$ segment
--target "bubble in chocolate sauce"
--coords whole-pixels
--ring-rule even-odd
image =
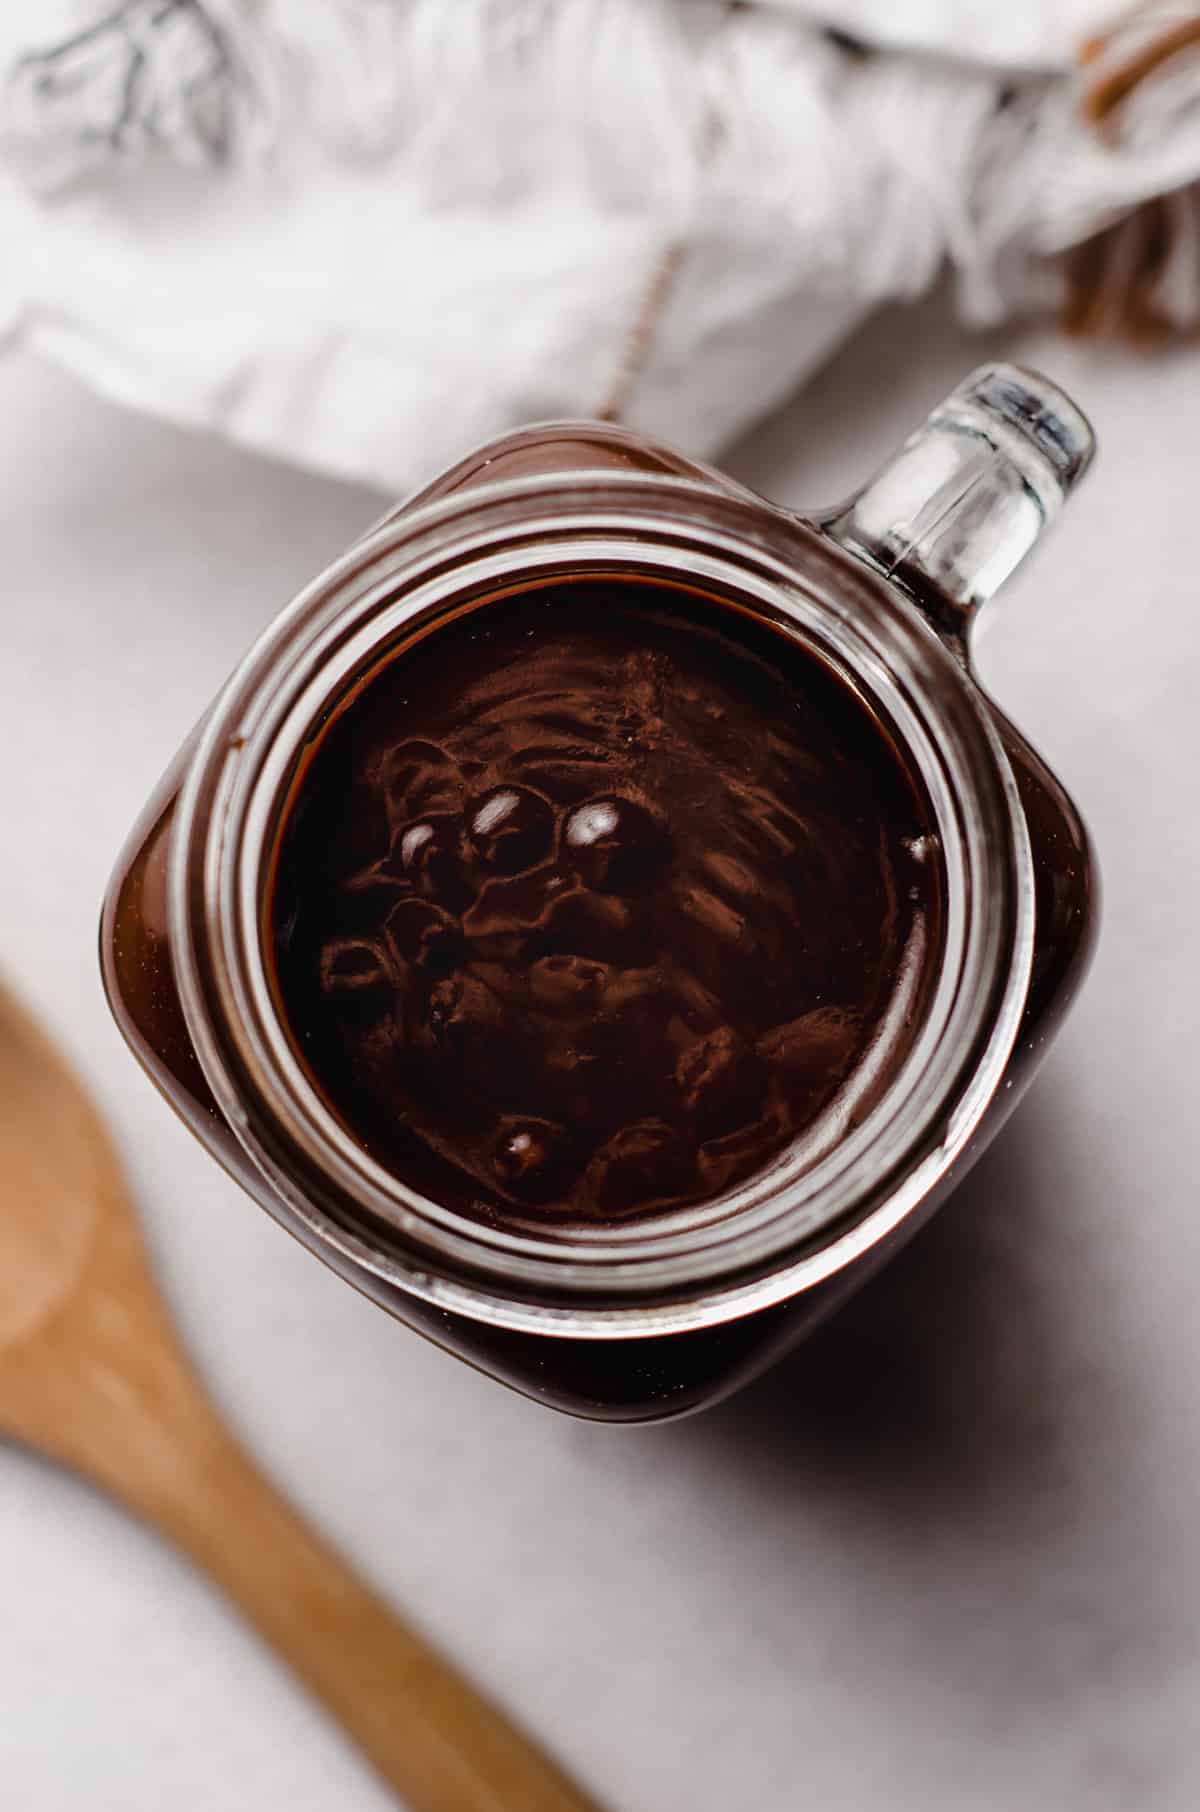
[[[468,812],[471,841],[481,861],[491,868],[507,874],[517,873],[546,858],[554,845],[555,811],[544,797],[525,786],[509,785],[493,788],[473,804]]]
[[[573,580],[491,601],[385,664],[326,729],[284,820],[270,910],[277,995],[312,1080],[351,1133],[410,1187],[464,1214],[531,1224],[616,1222],[669,1212],[731,1189],[769,1165],[848,1088],[884,1020],[917,925],[931,977],[941,939],[942,865],[930,812],[882,725],[833,673],[796,641],[692,590],[619,577]]]
[[[360,994],[390,985],[391,979],[386,954],[378,943],[371,939],[333,938],[320,952],[320,975],[322,987],[327,991]]]
[[[666,852],[666,829],[657,816],[636,800],[612,796],[593,799],[575,807],[565,819],[564,855],[589,886],[601,891],[619,892],[634,889],[647,880]]]
[[[402,828],[393,841],[388,865],[398,878],[407,882],[421,895],[448,909],[457,910],[470,899],[472,891],[467,871],[462,819],[457,813],[444,812],[429,815]]]
[[[383,927],[389,945],[404,962],[425,968],[438,967],[444,968],[458,961],[465,947],[462,930],[456,918],[435,902],[413,894],[401,897],[387,909]]]
[[[561,1186],[569,1141],[565,1130],[551,1121],[525,1116],[501,1116],[492,1153],[492,1162],[497,1182],[522,1200],[533,1203],[542,1203]]]

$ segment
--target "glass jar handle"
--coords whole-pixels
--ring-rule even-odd
[[[1004,583],[1055,517],[1094,457],[1095,437],[1086,417],[1061,389],[1039,373],[1007,364],[988,364],[977,369],[945,399],[890,460],[847,504],[818,523],[822,530],[850,552],[909,591],[940,633],[962,639],[976,610]]]

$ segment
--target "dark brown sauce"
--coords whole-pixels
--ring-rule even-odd
[[[714,599],[660,583],[616,577],[570,580],[492,600],[393,659],[331,721],[298,781],[283,821],[266,919],[279,1001],[296,1048],[326,1101],[371,1154],[414,1189],[460,1211],[521,1224],[608,1223],[712,1198],[766,1167],[832,1107],[854,1116],[854,1091],[872,1099],[907,1050],[941,943],[942,870],[924,801],[880,724],[844,682],[791,637]]]

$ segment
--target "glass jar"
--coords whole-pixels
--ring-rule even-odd
[[[254,645],[164,778],[121,856],[102,913],[102,966],[111,1009],[137,1057],[192,1131],[268,1212],[344,1278],[411,1327],[528,1396],[586,1417],[632,1421],[672,1417],[716,1400],[758,1372],[826,1317],[923,1223],[1015,1107],[1082,977],[1094,938],[1097,882],[1080,815],[1043,762],[980,690],[968,653],[974,614],[1039,537],[1089,462],[1093,437],[1078,409],[1040,375],[994,365],[972,375],[848,505],[808,519],[779,509],[716,472],[620,428],[586,422],[531,428],[484,447],[388,516],[308,588]],[[601,573],[685,575],[807,643],[885,718],[927,793],[945,866],[945,936],[939,971],[906,1058],[862,1117],[801,1163],[792,1153],[727,1193],[658,1222],[517,1229],[469,1220],[411,1190],[375,1163],[325,1105],[295,1057],[268,984],[263,928],[266,869],[290,783],[335,702],[396,643],[442,623],[512,580]]]

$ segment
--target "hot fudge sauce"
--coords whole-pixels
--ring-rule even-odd
[[[906,1050],[941,939],[942,872],[924,800],[882,726],[842,680],[793,638],[725,602],[663,582],[616,576],[571,579],[494,598],[387,659],[333,714],[296,778],[281,823],[266,914],[278,1002],[297,1051],[327,1103],[374,1157],[420,1193],[478,1217],[525,1223],[602,1223],[650,1215],[716,1196],[761,1169],[831,1113],[843,1128],[883,1085]]]

